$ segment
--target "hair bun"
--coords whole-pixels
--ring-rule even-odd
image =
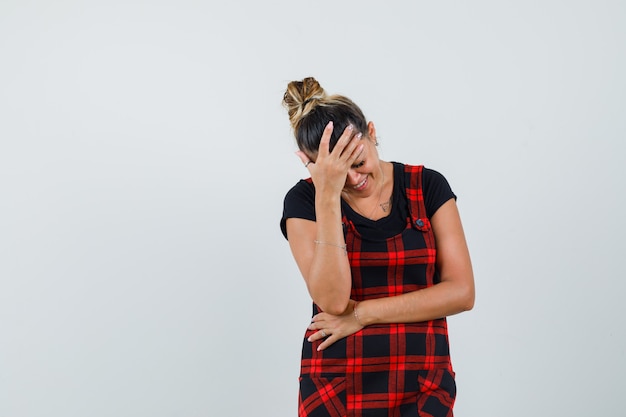
[[[322,100],[326,98],[326,93],[317,80],[312,77],[308,77],[300,81],[293,81],[289,83],[283,98],[283,104],[287,109],[289,117],[292,126],[296,131],[300,120],[313,110],[319,103]]]

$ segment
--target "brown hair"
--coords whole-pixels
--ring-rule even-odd
[[[330,142],[331,151],[350,122],[355,128],[355,133],[360,132],[367,135],[367,123],[364,115],[359,107],[347,97],[336,95],[328,96],[314,77],[308,77],[300,81],[293,81],[289,83],[283,98],[283,104],[287,109],[290,121],[299,149],[310,155],[317,154],[322,134],[328,122],[333,121],[334,127]]]

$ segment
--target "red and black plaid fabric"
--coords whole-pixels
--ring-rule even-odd
[[[443,318],[419,323],[371,325],[352,335],[340,340],[321,352],[315,350],[320,342],[311,343],[306,340],[313,332],[307,330],[303,344],[300,382],[299,417],[366,417],[451,416],[456,393],[453,370],[450,362],[446,320]],[[397,236],[381,241],[369,240],[359,235],[353,224],[344,216],[346,239],[353,283],[351,298],[357,301],[397,295],[433,286],[438,278],[435,269],[436,254],[434,237],[426,212],[421,184],[422,166],[407,166],[405,172],[406,193],[410,208],[406,229]],[[314,315],[320,309],[314,304]]]

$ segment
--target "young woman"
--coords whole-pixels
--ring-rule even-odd
[[[303,342],[298,416],[385,416],[451,416],[456,393],[453,368],[450,361],[446,317],[473,308],[474,282],[470,258],[454,195],[446,179],[433,169],[379,160],[375,126],[349,98],[327,94],[313,77],[289,83],[283,101],[287,109],[299,149],[298,156],[310,173],[310,178],[298,182],[286,195],[281,226],[313,301],[313,316]]]

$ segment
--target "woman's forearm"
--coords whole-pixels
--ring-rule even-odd
[[[407,323],[427,321],[449,316],[472,309],[474,301],[474,290],[473,285],[462,285],[452,282],[442,282],[431,287],[392,297],[366,300],[358,303],[356,307],[359,322],[364,326],[373,324],[390,323]]]
[[[344,312],[349,302],[351,287],[351,272],[346,249],[342,225],[342,217],[340,205],[340,195],[317,193],[316,198],[316,236],[314,240],[313,256],[308,275],[307,284],[311,295],[316,304],[323,310],[331,314],[340,314]]]
[[[437,246],[437,266],[441,279],[439,283],[427,288],[392,297],[367,300],[357,304],[357,312],[360,322],[364,325],[379,323],[404,323],[419,322],[441,318],[469,310],[474,306],[475,290],[472,266],[455,200],[450,199],[440,207],[431,219]]]

